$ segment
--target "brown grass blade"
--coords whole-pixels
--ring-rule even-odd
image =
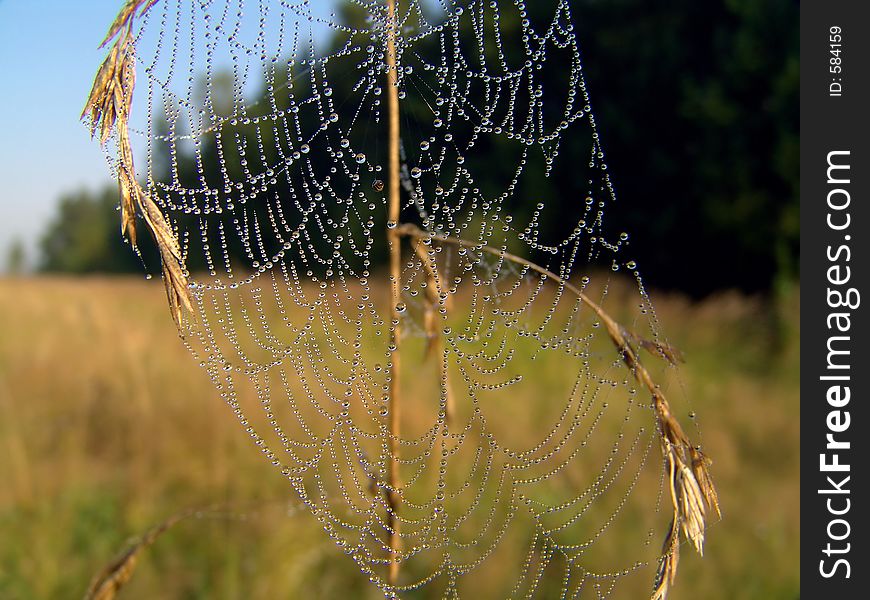
[[[94,578],[84,596],[84,600],[114,600],[119,590],[129,582],[134,572],[141,553],[155,542],[157,538],[179,522],[193,515],[195,511],[188,511],[171,517],[150,530],[140,538],[136,540],[124,551],[101,570]]]
[[[135,66],[134,49],[125,36],[115,43],[98,71],[81,117],[90,119],[91,135],[95,136],[98,130],[100,134],[100,143],[104,144],[117,124],[118,130],[126,127],[135,81]]]
[[[413,244],[415,252],[420,260],[426,273],[426,286],[425,291],[426,301],[424,309],[424,327],[427,337],[427,342],[424,359],[434,355],[439,362],[439,368],[444,388],[446,407],[446,419],[448,424],[453,422],[455,417],[455,401],[448,371],[444,363],[442,329],[439,317],[442,299],[446,310],[450,310],[450,297],[444,292],[435,260],[430,256],[428,246],[421,240],[414,240]]]
[[[139,13],[139,17],[143,15],[159,0],[128,0],[119,12],[109,29],[107,34],[101,43],[99,47],[105,47],[125,26],[129,29],[139,7],[145,5]]]
[[[646,351],[651,355],[663,358],[673,365],[685,362],[685,358],[681,351],[673,346],[663,342],[650,340],[644,338],[633,332],[623,330],[622,333],[626,340],[635,344]]]
[[[677,523],[673,521],[670,528],[663,545],[662,556],[660,559],[655,580],[654,590],[650,600],[666,600],[669,591],[675,580],[679,558],[679,552],[680,550]]]
[[[690,469],[685,464],[679,463],[677,473],[677,485],[680,492],[680,514],[683,533],[694,545],[699,554],[703,556],[703,549],[706,515],[704,498],[696,479]]]
[[[134,194],[138,195],[138,186],[135,182],[131,182],[121,166],[118,173],[119,192],[121,212],[121,232],[131,243],[134,248],[137,247],[135,216],[135,207],[140,202],[137,196],[134,200]]]
[[[191,313],[195,312],[192,299],[190,295],[188,278],[183,266],[182,258],[175,234],[158,207],[151,197],[140,190],[140,207],[143,211],[143,216],[157,243],[161,257],[163,278],[172,316],[177,326],[181,327],[182,317],[182,307],[187,309]]]
[[[677,518],[685,537],[692,542],[696,550],[702,555],[705,536],[707,510],[713,508],[719,513],[718,499],[707,468],[710,461],[691,445],[663,398],[658,398],[655,405],[659,417],[666,457],[670,470],[670,487]]]
[[[438,323],[437,314],[439,306],[441,291],[439,278],[437,274],[437,269],[428,253],[427,247],[419,241],[414,244],[414,249],[423,266],[426,276],[424,316],[424,326],[427,338],[427,343],[425,355],[427,359],[433,352],[438,343],[441,333]]]
[[[114,73],[117,61],[118,45],[112,47],[112,49],[102,64],[96,75],[84,109],[80,117],[82,120],[90,111],[91,129],[92,127],[91,135],[93,136],[100,121],[103,104],[103,98],[112,82],[114,78]]]
[[[122,232],[135,248],[137,244],[136,221],[137,214],[143,217],[160,251],[163,277],[171,313],[177,326],[182,326],[182,307],[194,313],[193,303],[190,295],[187,274],[175,234],[158,207],[137,182],[132,147],[129,136],[128,121],[136,81],[135,64],[135,50],[132,40],[132,23],[137,13],[141,16],[155,4],[158,0],[128,0],[117,16],[103,42],[102,47],[114,39],[112,48],[96,75],[82,118],[89,117],[92,137],[99,131],[101,144],[105,144],[114,129],[117,134],[119,161],[117,176],[119,187]]]
[[[181,328],[182,320],[182,307],[186,308],[190,313],[194,312],[191,298],[189,292],[186,275],[182,272],[178,263],[164,255],[164,251],[161,247],[161,256],[163,264],[163,272],[164,284],[169,302],[172,315],[177,327]]]

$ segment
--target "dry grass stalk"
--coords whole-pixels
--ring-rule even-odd
[[[702,554],[707,512],[711,508],[720,516],[718,498],[709,473],[710,460],[692,445],[676,418],[672,414],[666,398],[641,361],[631,342],[639,340],[638,336],[630,333],[578,288],[554,273],[526,259],[486,245],[425,232],[412,224],[404,224],[398,230],[401,234],[417,240],[428,240],[476,249],[529,268],[555,282],[574,294],[594,312],[605,326],[612,341],[635,379],[651,393],[657,417],[663,453],[670,474],[669,485],[674,513],[673,523],[665,542],[672,546],[678,544],[678,528],[691,541],[698,552]],[[672,549],[665,557],[656,578],[653,600],[665,600],[668,588],[675,575],[678,557]],[[647,342],[655,351],[673,362],[680,355],[667,345]]]
[[[449,297],[443,290],[436,263],[427,246],[420,239],[414,243],[414,249],[424,268],[426,275],[426,285],[425,292],[426,302],[424,308],[424,327],[427,337],[426,358],[433,356],[439,361],[439,373],[441,382],[444,387],[446,418],[448,425],[454,421],[455,415],[455,401],[449,377],[449,372],[443,356],[444,345],[442,332],[443,328],[439,326],[440,322],[439,315],[441,303],[444,302],[445,310],[449,310]]]
[[[140,554],[155,542],[157,538],[179,522],[195,514],[195,511],[188,511],[174,516],[153,528],[140,538],[136,540],[122,553],[97,574],[92,581],[85,595],[83,600],[114,600],[119,590],[129,582],[137,565]]]
[[[390,455],[389,471],[390,487],[388,498],[389,511],[387,516],[391,556],[388,577],[389,585],[396,585],[399,574],[401,550],[400,525],[398,514],[400,499],[401,479],[399,470],[401,422],[400,359],[401,335],[399,306],[401,302],[401,237],[397,230],[400,219],[400,126],[396,37],[397,31],[396,0],[388,0],[388,19],[386,36],[387,48],[387,91],[389,128],[388,173],[389,224],[387,231],[390,258],[391,308],[390,338],[392,349],[390,358],[389,411]]]
[[[128,0],[117,16],[100,47],[104,47],[112,41],[112,48],[97,73],[81,119],[89,119],[93,137],[99,132],[100,143],[105,144],[113,130],[117,133],[119,159],[117,176],[119,185],[121,213],[121,231],[135,248],[137,244],[136,220],[137,215],[143,218],[159,249],[164,282],[173,319],[180,328],[183,307],[193,313],[193,305],[189,291],[188,280],[175,233],[152,198],[143,190],[137,181],[128,124],[135,83],[135,53],[132,30],[134,18],[147,12],[158,0]]]
[[[721,512],[715,487],[709,475],[709,467],[712,463],[711,459],[702,453],[696,447],[690,447],[689,452],[691,459],[691,470],[700,488],[707,506],[715,510],[717,517],[721,518]]]

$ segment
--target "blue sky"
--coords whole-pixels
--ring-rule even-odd
[[[98,144],[91,141],[87,130],[78,120],[96,71],[105,53],[97,47],[120,4],[119,0],[92,0],[80,2],[65,0],[0,0],[0,72],[2,76],[0,99],[0,267],[4,264],[9,245],[17,238],[26,243],[32,261],[35,241],[52,214],[58,198],[64,192],[83,187],[96,188],[110,183],[110,175]]]
[[[9,247],[17,239],[25,243],[30,263],[35,262],[37,240],[54,213],[59,198],[62,194],[84,188],[95,189],[114,184],[102,152],[79,118],[95,74],[106,53],[97,47],[124,0],[0,0],[0,131],[0,272],[5,265]],[[319,11],[327,12],[334,2],[326,0],[311,3]]]

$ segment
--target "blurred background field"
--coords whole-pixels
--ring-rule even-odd
[[[217,598],[372,597],[370,586],[305,512],[297,512],[285,481],[252,444],[175,334],[161,285],[138,277],[7,278],[0,282],[0,467],[5,480],[0,490],[0,599],[80,597],[92,576],[130,540],[171,515],[189,508],[213,508],[176,526],[145,553],[124,598]],[[723,507],[723,519],[711,527],[703,560],[686,551],[672,598],[789,599],[799,598],[799,457],[799,292],[795,287],[774,305],[731,291],[694,304],[680,294],[652,294],[659,318],[671,342],[685,352],[688,362],[672,373],[667,384],[676,406],[697,411],[702,444],[710,456]]]

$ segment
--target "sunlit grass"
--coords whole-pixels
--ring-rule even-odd
[[[145,556],[125,596],[179,598],[376,597],[348,559],[341,556],[310,516],[296,511],[288,484],[254,447],[177,336],[159,283],[133,279],[11,279],[0,281],[0,468],[5,480],[0,495],[0,598],[79,597],[93,574],[124,545],[125,541],[174,513],[192,507],[221,507],[170,530]],[[798,462],[799,417],[799,297],[796,291],[774,308],[731,293],[694,306],[681,297],[653,296],[660,323],[670,342],[686,353],[687,364],[669,374],[665,384],[676,408],[710,456],[723,507],[723,520],[710,528],[704,560],[685,551],[672,598],[797,598],[799,537]],[[684,416],[693,411],[699,415],[697,428]]]

